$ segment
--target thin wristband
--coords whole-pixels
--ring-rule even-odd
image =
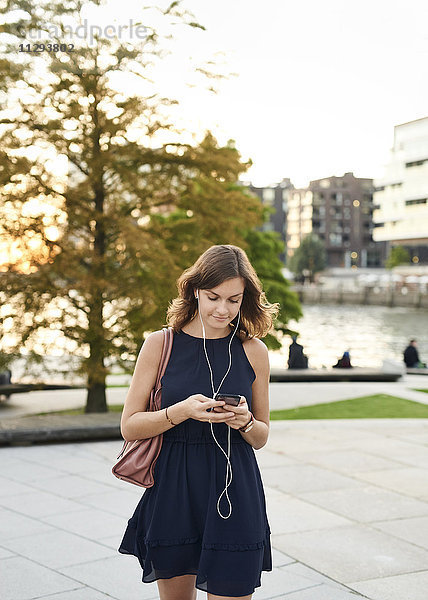
[[[252,423],[254,419],[253,415],[250,411],[251,416],[250,419],[247,424],[246,424],[240,428],[239,427],[239,431],[243,431],[247,428],[250,423]]]
[[[167,410],[168,412],[168,407],[166,407],[165,411],[165,415],[167,419],[171,425],[175,426],[178,424],[173,423],[173,422],[169,416],[168,415]]]

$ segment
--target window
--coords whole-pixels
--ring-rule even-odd
[[[338,246],[342,244],[342,235],[337,233],[330,233],[329,236],[329,240],[331,245],[333,245]]]
[[[335,201],[336,205],[341,206],[343,201],[343,194],[340,192],[336,192],[338,193],[332,193],[331,196],[331,200],[334,201]]]
[[[427,204],[427,198],[419,198],[421,199],[416,199],[406,200],[405,203],[406,206],[416,205]]]
[[[415,161],[407,162],[405,165],[406,168],[416,167],[417,166],[421,166],[425,163],[428,163],[428,158],[424,159],[423,159]]]
[[[271,188],[264,188],[263,191],[263,202],[268,205],[272,205],[274,201],[275,197],[275,190]]]

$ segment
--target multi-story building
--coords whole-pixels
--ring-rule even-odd
[[[414,263],[428,263],[428,117],[426,117],[395,126],[394,131],[394,141],[383,177],[375,181],[374,203],[375,209],[373,216],[375,224],[374,240],[387,242],[390,246],[401,245],[409,249]]]
[[[280,260],[285,264],[286,260],[286,238],[287,216],[287,206],[288,190],[293,189],[290,179],[287,178],[282,180],[279,184],[263,187],[257,187],[247,183],[247,187],[251,193],[259,197],[263,205],[273,209],[267,221],[262,225],[261,230],[266,231],[275,231],[280,235],[284,249],[279,256]]]
[[[340,177],[330,177],[312,181],[307,189],[295,189],[289,191],[287,223],[287,255],[292,256],[302,239],[309,233],[315,234],[324,242],[327,256],[327,267],[359,267],[380,266],[385,257],[385,244],[376,244],[372,237],[373,180],[365,178],[356,178],[351,171]]]

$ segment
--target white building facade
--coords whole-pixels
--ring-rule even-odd
[[[394,131],[394,143],[390,153],[390,159],[386,166],[384,176],[375,181],[374,203],[375,207],[373,218],[375,225],[373,235],[374,241],[386,241],[393,245],[401,245],[409,249],[414,263],[428,263],[428,117],[395,126]]]

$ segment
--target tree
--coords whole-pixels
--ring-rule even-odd
[[[60,43],[66,17],[77,23],[84,3],[79,0],[31,4],[24,0],[4,2],[7,9],[25,11],[26,17],[6,24],[4,30],[15,37],[13,43],[6,43],[0,57],[0,180],[1,188],[0,220],[1,234],[11,249],[2,266],[1,325],[3,335],[13,332],[13,339],[1,342],[11,358],[25,353],[28,365],[41,363],[53,345],[46,336],[50,332],[62,337],[63,346],[77,362],[76,370],[87,378],[87,412],[106,411],[105,380],[111,363],[125,364],[136,355],[146,332],[162,324],[169,299],[175,292],[175,278],[208,243],[217,243],[217,237],[240,243],[244,229],[260,223],[260,204],[236,190],[234,183],[247,167],[234,147],[220,147],[209,133],[200,144],[183,143],[167,114],[175,101],[153,93],[124,94],[121,77],[133,77],[130,87],[146,81],[150,63],[163,55],[158,33],[149,27],[146,39],[132,46],[118,39],[104,39],[95,34],[93,46],[76,45],[74,53],[53,52],[38,56],[23,53],[16,62],[17,41],[24,43],[30,28],[47,32],[53,22],[60,33],[46,38]],[[174,1],[161,16],[200,29]],[[69,172],[60,177],[58,156],[67,163]],[[168,226],[163,229],[159,226],[165,216]]]
[[[411,257],[409,252],[404,246],[399,245],[397,246],[393,246],[390,251],[389,255],[386,261],[385,265],[387,269],[391,269],[397,266],[404,264],[409,264],[411,261]]]
[[[314,274],[323,270],[326,265],[326,255],[324,246],[317,236],[309,234],[302,240],[300,245],[296,250],[289,262],[289,269],[294,273],[300,277],[304,275],[304,271],[308,271],[310,283],[311,281],[312,283]]]
[[[218,153],[215,138],[208,133],[198,149],[201,168],[198,174],[189,180],[187,185],[177,199],[174,212],[153,215],[151,227],[152,236],[162,240],[169,253],[175,256],[178,264],[182,270],[188,267],[212,244],[233,244],[245,247],[245,234],[248,229],[262,224],[263,210],[258,198],[247,194],[245,189],[236,183],[238,176],[248,168],[249,163],[242,163],[239,152],[230,142]]]
[[[300,302],[297,294],[290,290],[290,284],[282,275],[283,264],[279,259],[279,255],[282,251],[282,245],[277,233],[260,231],[253,227],[268,219],[269,209],[262,207],[256,196],[248,195],[247,190],[237,183],[233,182],[227,184],[228,202],[220,201],[224,193],[225,182],[204,177],[190,183],[190,188],[180,199],[177,210],[167,215],[158,215],[153,221],[153,234],[163,239],[166,247],[178,260],[181,268],[185,269],[193,263],[200,254],[213,244],[237,244],[245,250],[261,281],[265,292],[270,302],[278,302],[281,306],[274,328],[284,334],[296,333],[287,327],[287,322],[291,319],[298,320],[302,315]],[[268,347],[275,350],[281,348],[281,343],[275,334],[269,334],[264,340]],[[242,212],[242,196],[247,197],[246,216]],[[209,135],[201,145],[208,149],[212,139]],[[229,145],[228,149],[234,154],[237,150]],[[232,164],[229,159],[226,164]]]
[[[280,302],[280,307],[275,328],[285,335],[291,335],[297,333],[288,328],[287,323],[290,319],[298,320],[303,315],[298,294],[290,289],[290,284],[282,274],[283,265],[278,256],[282,251],[282,243],[278,233],[258,231],[253,229],[246,232],[245,239],[248,245],[246,252],[260,279],[269,302]],[[276,336],[269,334],[264,340],[269,348],[276,350],[281,347],[281,343]]]

